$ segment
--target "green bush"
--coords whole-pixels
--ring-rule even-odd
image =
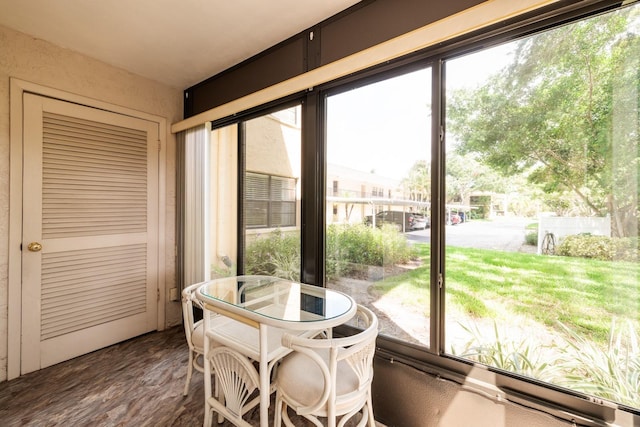
[[[634,407],[640,407],[640,335],[631,321],[619,323],[614,322],[611,327],[608,346],[603,348],[582,337],[562,324],[568,336],[566,340],[567,345],[558,347],[560,355],[564,355],[563,369],[565,372],[559,384],[577,391],[581,391]]]
[[[555,254],[564,256],[588,258],[603,260],[634,261],[638,261],[638,243],[637,239],[627,238],[613,238],[606,236],[599,236],[587,234],[566,236],[556,248]]]
[[[536,231],[534,232],[529,232],[525,234],[525,243],[528,245],[537,246],[538,242],[538,232]]]
[[[482,330],[476,322],[470,325],[459,324],[469,334],[470,339],[461,349],[451,348],[452,354],[505,370],[546,381],[552,382],[562,370],[557,359],[546,360],[545,348],[535,343],[528,336],[517,339],[508,339],[500,333],[496,322],[493,321],[493,335]]]
[[[245,255],[245,273],[252,275],[270,275],[296,281],[300,279],[300,238],[299,233],[283,233],[279,230],[275,230],[264,237],[260,236],[255,241],[248,245]]]
[[[328,278],[343,276],[348,276],[368,266],[388,266],[407,262],[416,257],[416,250],[409,244],[404,236],[392,225],[385,225],[379,229],[366,226],[362,224],[350,225],[341,225],[333,224],[328,227],[326,238],[326,274]],[[270,275],[293,280],[299,280],[300,268],[300,238],[299,233],[283,233],[278,229],[264,236],[260,236],[246,248],[245,274]]]
[[[409,244],[404,236],[398,232],[394,225],[385,225],[379,229],[360,224],[350,225],[332,224],[327,228],[326,267],[326,274],[328,278],[351,275],[364,266],[387,266],[406,262],[416,257],[415,249]]]

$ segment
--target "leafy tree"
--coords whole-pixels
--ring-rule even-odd
[[[465,204],[469,203],[469,196],[474,192],[504,193],[509,190],[508,180],[498,174],[483,163],[478,161],[475,154],[469,153],[462,155],[453,151],[447,154],[446,167],[447,199],[447,203],[458,203]]]
[[[640,36],[627,30],[640,20],[640,7],[628,7],[615,13],[596,17],[524,39],[517,43],[513,62],[474,91],[460,91],[449,97],[448,128],[460,142],[458,149],[461,154],[474,153],[480,161],[506,176],[525,174],[530,183],[540,186],[550,199],[568,202],[572,207],[571,212],[600,216],[611,215],[613,231],[619,235],[637,235],[638,213],[638,156],[640,72]]]
[[[401,184],[405,192],[407,192],[410,200],[421,201],[430,201],[431,185],[431,172],[430,163],[428,163],[424,160],[419,160],[410,169],[406,178],[404,178]]]

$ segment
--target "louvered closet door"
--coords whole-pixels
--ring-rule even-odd
[[[158,132],[156,123],[25,93],[24,104],[24,187],[22,327],[22,373],[27,373],[156,329],[157,321],[157,256]],[[30,243],[40,243],[43,249],[37,251],[27,249]]]

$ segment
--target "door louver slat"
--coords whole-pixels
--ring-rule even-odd
[[[52,171],[59,172],[61,171],[65,173],[72,174],[80,173],[89,176],[104,176],[108,177],[115,172],[121,173],[125,176],[137,177],[141,177],[138,171],[130,171],[123,168],[121,164],[114,165],[110,165],[97,162],[90,163],[92,162],[85,161],[81,164],[76,164],[66,161],[68,159],[60,158],[56,158],[52,155],[49,155],[48,168]],[[52,162],[55,158],[56,162]]]

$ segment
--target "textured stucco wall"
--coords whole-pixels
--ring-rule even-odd
[[[9,222],[9,183],[10,77],[22,80],[165,118],[167,122],[166,168],[166,261],[159,264],[165,276],[166,292],[175,285],[175,139],[168,126],[182,118],[182,90],[164,85],[57,46],[4,27],[0,26],[0,382],[7,379],[8,232]],[[167,302],[166,307],[166,325],[170,326],[181,322],[180,304],[176,302]],[[157,51],[149,54],[163,55],[159,46]],[[123,43],[127,41],[115,39],[113,43]]]

